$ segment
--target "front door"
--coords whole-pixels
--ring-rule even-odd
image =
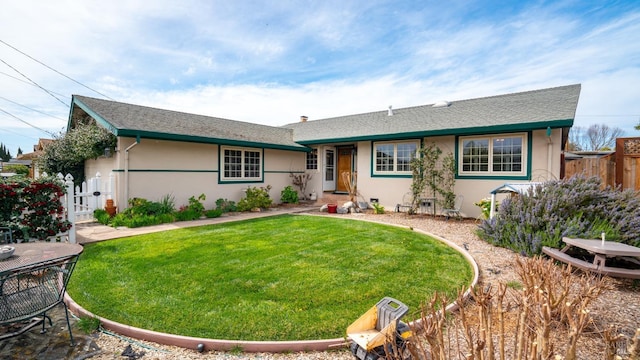
[[[324,165],[323,188],[324,191],[336,191],[336,179],[335,156],[335,148],[326,148],[325,151]]]
[[[353,167],[352,168],[353,148],[351,147],[344,147],[342,148],[337,148],[338,155],[337,162],[337,184],[336,191],[341,192],[348,192],[349,189],[348,184],[351,174]]]

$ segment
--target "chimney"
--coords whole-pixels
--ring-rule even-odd
[[[307,116],[300,116],[300,122],[307,122],[308,118]]]
[[[393,106],[389,105],[388,110],[388,116],[393,116],[393,112],[392,107]]]

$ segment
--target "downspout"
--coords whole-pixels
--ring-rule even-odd
[[[553,144],[551,138],[552,131],[550,127],[547,127],[546,136],[547,134],[548,146],[548,154],[547,175],[547,180],[551,180],[552,178],[552,174]]]
[[[140,143],[140,138],[139,134],[136,138],[136,142],[132,144],[125,149],[125,158],[124,175],[125,179],[124,180],[125,184],[124,189],[125,200],[125,204],[123,208],[127,208],[128,206],[129,194],[129,150],[133,148],[135,146]]]

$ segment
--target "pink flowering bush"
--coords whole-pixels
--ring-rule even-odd
[[[67,231],[71,228],[71,223],[66,219],[61,200],[65,193],[65,188],[57,178],[44,178],[35,180],[25,179],[15,180],[11,179],[0,181],[0,226],[11,228],[14,240],[28,240],[32,238],[43,240]]]

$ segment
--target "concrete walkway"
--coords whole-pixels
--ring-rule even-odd
[[[273,208],[258,212],[244,212],[223,214],[221,217],[203,219],[191,221],[184,221],[137,228],[127,228],[125,227],[115,228],[97,223],[91,222],[76,224],[76,238],[78,243],[82,244],[107,240],[137,235],[191,227],[230,222],[286,214],[314,211],[320,207],[316,205],[302,205],[294,207],[283,207]]]

